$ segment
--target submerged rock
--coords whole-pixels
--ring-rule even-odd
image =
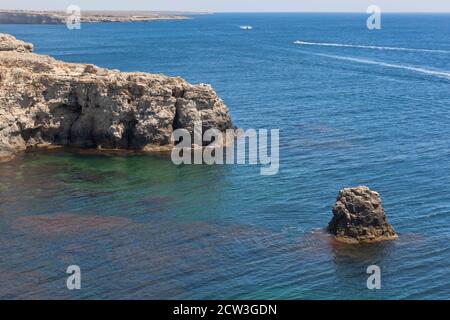
[[[105,69],[89,64],[68,63],[56,60],[51,57],[32,53],[33,46],[8,35],[0,34],[0,158],[9,158],[19,151],[34,147],[46,147],[56,145],[103,149],[127,149],[149,151],[170,150],[174,142],[170,140],[174,129],[185,128],[192,132],[195,122],[202,121],[203,129],[215,128],[223,131],[233,127],[228,109],[210,86],[205,84],[193,85],[181,78],[136,72],[128,73]]]
[[[386,217],[379,194],[364,186],[350,188],[345,188],[340,191],[333,209],[333,217],[328,226],[328,230],[331,234],[335,235],[337,240],[354,243],[373,242],[396,239],[398,237],[392,226],[388,223]]]

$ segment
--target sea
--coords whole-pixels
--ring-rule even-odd
[[[166,155],[114,154],[75,150],[25,152],[10,162],[0,164],[0,299],[450,299],[450,14],[381,14],[381,29],[367,29],[367,14],[297,13],[226,13],[191,16],[189,20],[128,23],[81,24],[81,29],[70,30],[64,25],[0,25],[0,31],[34,44],[36,52],[69,62],[82,62],[125,71],[138,71],[184,77],[190,83],[210,83],[229,108],[234,124],[243,129],[280,129],[279,173],[263,176],[258,165],[174,165]],[[388,219],[399,235],[399,240],[375,244],[351,245],[338,243],[324,231],[332,216],[332,208],[340,188],[365,185],[380,193]],[[69,290],[67,284],[72,264],[80,268],[81,289]],[[373,264],[380,269],[380,289],[369,289],[367,284]]]

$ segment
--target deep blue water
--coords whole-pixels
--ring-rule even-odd
[[[186,21],[122,24],[83,24],[81,30],[67,30],[65,26],[39,25],[0,25],[0,30],[35,44],[35,52],[67,61],[91,63],[124,71],[141,71],[179,76],[195,83],[211,83],[229,107],[235,124],[243,128],[280,128],[280,172],[274,176],[259,176],[259,166],[174,166],[166,157],[146,156],[100,156],[72,152],[28,153],[0,167],[0,298],[185,298],[382,299],[448,299],[450,291],[450,217],[450,15],[382,15],[382,30],[367,30],[365,14],[219,14],[195,17]],[[389,221],[400,235],[398,241],[373,245],[353,246],[335,244],[322,230],[331,218],[331,209],[340,188],[362,184],[380,192]],[[82,272],[82,290],[67,291],[65,268],[71,264],[80,265]],[[373,291],[366,289],[366,267],[372,264],[380,265],[382,273],[382,289]],[[253,25],[252,31],[240,30],[239,25]],[[310,44],[293,44],[296,39]]]

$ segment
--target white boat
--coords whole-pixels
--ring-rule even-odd
[[[251,26],[247,25],[244,25],[240,26],[240,29],[247,30],[251,30],[254,28]]]

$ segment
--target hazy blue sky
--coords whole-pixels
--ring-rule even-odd
[[[65,10],[68,5],[73,4],[77,5],[83,10],[91,10],[95,9],[104,10],[156,10],[165,11],[169,10],[176,11],[288,11],[349,11],[364,12],[369,5],[378,5],[382,11],[419,12],[450,12],[450,0],[146,0],[127,0],[123,1],[111,0],[12,0],[0,0],[0,8],[5,9],[38,9],[42,10],[49,9]]]

